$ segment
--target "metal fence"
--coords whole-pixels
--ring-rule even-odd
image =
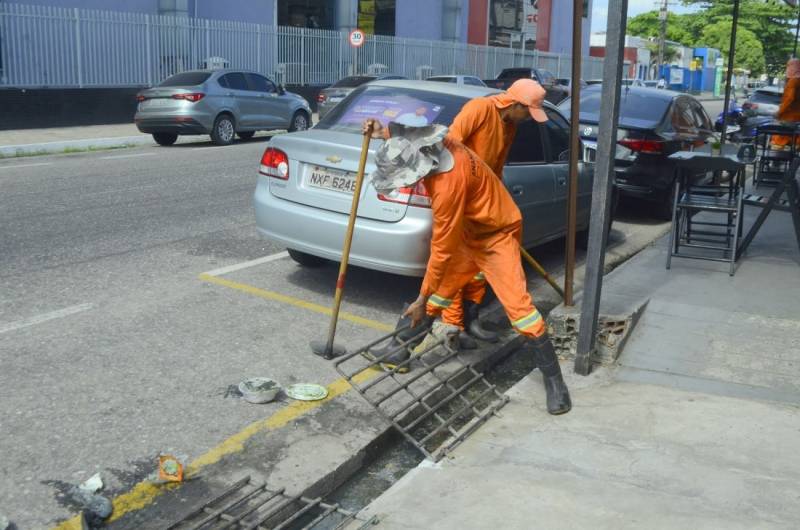
[[[493,79],[503,68],[529,66],[544,68],[561,78],[570,76],[571,57],[566,55],[439,41],[432,41],[384,36],[368,36],[363,46],[357,49],[350,46],[345,32],[264,25],[236,22],[109,11],[90,10],[16,4],[1,2],[0,7],[0,87],[112,87],[152,85],[177,72],[193,69],[225,66],[255,70],[276,78],[280,83],[293,85],[328,84],[352,73],[394,73],[417,79],[439,74],[469,74]],[[588,79],[601,78],[602,59],[587,57],[583,61],[583,76]]]

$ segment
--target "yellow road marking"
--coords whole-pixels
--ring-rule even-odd
[[[189,477],[197,473],[203,468],[219,461],[225,456],[243,450],[245,442],[257,434],[267,431],[279,429],[301,416],[315,409],[350,390],[350,385],[343,377],[328,385],[328,397],[323,400],[310,402],[294,401],[277,411],[270,417],[253,423],[187,464],[187,473]],[[139,482],[130,491],[113,498],[113,513],[108,522],[115,521],[128,513],[148,507],[160,494],[180,486],[180,484],[155,484],[148,482]],[[80,516],[75,516],[54,527],[54,530],[81,530]],[[353,379],[356,383],[362,383],[383,372],[375,368],[359,372]]]
[[[270,300],[277,301],[318,313],[330,316],[333,311],[328,307],[324,306],[297,298],[262,289],[249,285],[206,274],[202,274],[198,277],[204,281],[217,284]],[[339,318],[345,320],[374,329],[381,331],[390,332],[394,331],[394,327],[377,321],[365,318],[346,312],[339,312]]]

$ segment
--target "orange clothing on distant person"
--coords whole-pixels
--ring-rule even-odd
[[[795,122],[800,122],[800,78],[792,78],[787,80],[784,90],[781,104],[777,113],[777,117],[780,121]],[[778,146],[786,146],[790,144],[791,140],[791,136],[777,135],[772,137],[771,144]]]
[[[462,143],[474,152],[479,158],[485,162],[497,177],[502,178],[504,165],[516,133],[516,126],[512,123],[504,121],[501,116],[499,110],[511,105],[514,101],[504,94],[476,98],[468,102],[457,115],[449,129],[450,137]],[[463,298],[477,304],[483,300],[486,290],[485,275],[478,273],[464,285],[462,294],[455,296],[452,304],[442,314],[443,322],[461,327],[464,321],[463,306]]]
[[[445,140],[445,145],[453,156],[455,166],[449,171],[424,177],[424,184],[431,197],[433,214],[433,231],[430,256],[420,293],[428,298],[427,310],[429,315],[436,316],[450,306],[464,284],[482,270],[516,330],[522,334],[533,337],[541,336],[547,330],[544,321],[531,300],[520,259],[519,242],[521,238],[521,213],[501,181],[478,156],[449,135]]]

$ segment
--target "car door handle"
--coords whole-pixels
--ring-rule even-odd
[[[524,190],[523,186],[519,185],[514,185],[516,186],[512,186],[511,191],[513,196],[520,196],[524,194]]]

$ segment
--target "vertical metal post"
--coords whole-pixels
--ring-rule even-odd
[[[792,57],[797,58],[798,38],[800,38],[800,10],[797,15],[797,19],[795,37],[793,52]]]
[[[205,41],[206,41],[204,62],[207,64],[208,59],[211,57],[210,29],[210,20],[206,19],[204,24],[205,28]]]
[[[153,86],[152,75],[151,38],[151,20],[149,14],[145,14],[145,37],[146,43],[145,47],[146,53],[146,65],[147,73],[146,77],[148,86]]]
[[[668,0],[662,0],[662,4],[659,12],[660,26],[658,48],[658,62],[659,74],[660,76],[661,67],[663,63],[665,51],[665,45],[668,16]]]
[[[257,36],[256,63],[256,71],[262,72],[260,60],[261,60],[261,56],[262,38],[261,40],[262,26],[257,24],[256,29]]]
[[[402,75],[406,76],[407,77],[411,77],[407,74],[406,69],[406,59],[407,43],[407,39],[403,38],[402,55]]]
[[[572,65],[570,98],[571,106],[569,166],[569,176],[567,210],[567,236],[566,240],[564,302],[566,306],[574,305],[573,295],[574,283],[575,253],[575,246],[577,219],[578,167],[578,159],[580,147],[579,130],[579,115],[582,39],[582,30],[583,0],[573,0]]]
[[[83,88],[83,64],[81,40],[80,21],[80,12],[78,8],[73,9],[75,24],[75,36],[76,58],[76,63],[78,84],[79,88]]]
[[[735,0],[733,10],[733,15],[731,35],[729,51],[728,65],[728,69],[726,77],[726,86],[723,110],[723,120],[720,143],[724,144],[727,131],[727,113],[729,108],[732,85],[732,79],[735,55],[735,47],[739,14],[740,0]]]
[[[434,41],[430,41],[430,58],[429,65],[433,71],[433,42]],[[435,72],[434,70],[434,73],[438,73],[439,72]]]
[[[609,0],[608,7],[605,60],[603,65],[602,100],[605,104],[601,106],[600,123],[593,189],[585,279],[575,369],[576,374],[587,375],[591,372],[591,354],[594,350],[598,318],[605,253],[607,241],[605,227],[610,215],[613,189],[613,180],[620,101],[620,91],[624,54],[624,47],[627,19],[628,0]]]
[[[303,86],[305,85],[305,35],[304,28],[300,28],[300,85]]]

